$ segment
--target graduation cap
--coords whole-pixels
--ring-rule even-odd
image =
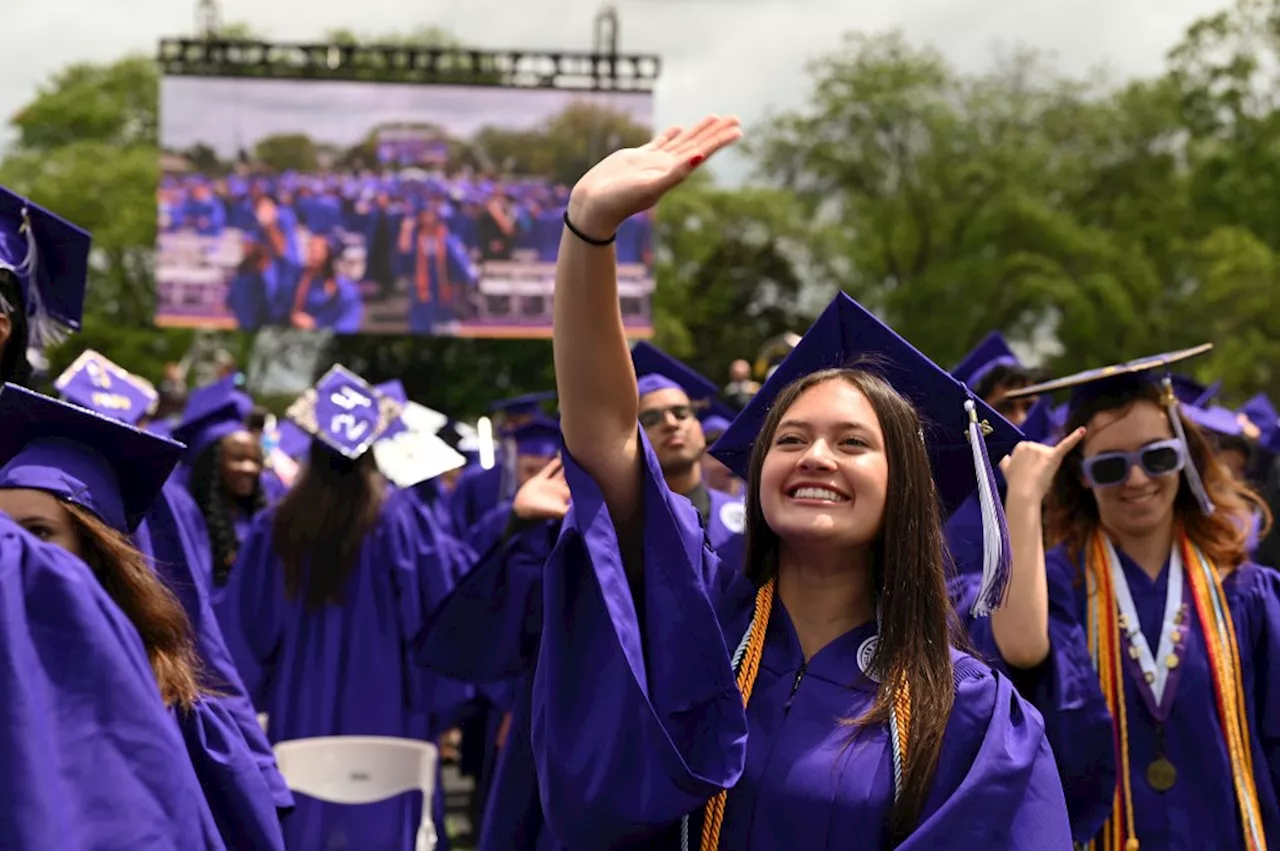
[[[91,512],[112,528],[127,535],[137,527],[182,457],[183,446],[81,407],[29,391],[10,383],[0,389],[0,470],[0,489],[28,488],[42,490]]]
[[[354,373],[340,365],[335,365],[288,408],[287,416],[306,432],[322,442],[327,447],[348,460],[357,460],[398,420],[403,409],[403,404],[381,393]]]
[[[1187,458],[1191,458],[1179,409],[1181,404],[1176,394],[1175,378],[1168,367],[1209,351],[1214,347],[1211,342],[1199,346],[1141,358],[1119,364],[1093,369],[1019,389],[1006,394],[1006,398],[1045,394],[1061,390],[1071,390],[1067,414],[1083,404],[1097,399],[1122,401],[1131,398],[1145,388],[1153,386],[1161,389],[1162,401],[1177,439],[1181,441]],[[1188,463],[1183,471],[1193,494],[1205,514],[1212,514],[1215,508],[1206,491],[1198,471],[1193,463]]]
[[[947,517],[977,489],[984,527],[984,564],[982,585],[974,606],[974,615],[985,615],[1002,603],[1008,584],[1010,562],[1007,527],[987,452],[1001,459],[1024,437],[1021,432],[952,377],[846,294],[839,292],[713,447],[711,453],[741,478],[747,478],[751,451],[774,399],[783,388],[803,376],[827,368],[863,365],[858,362],[874,359],[868,370],[877,373],[913,405],[919,413],[939,499]]]
[[[950,374],[974,392],[991,372],[1000,367],[1021,367],[1021,363],[1007,343],[1003,335],[997,331],[993,331],[984,338],[961,362]]]
[[[698,413],[704,433],[707,437],[718,436],[728,429],[733,420],[737,416],[738,412],[728,405],[718,400],[714,400]]]
[[[131,374],[94,350],[86,350],[56,379],[54,386],[63,399],[100,414],[134,426],[158,402],[158,393],[149,381]]]
[[[1200,382],[1183,374],[1170,374],[1174,394],[1180,402],[1203,408],[1208,406],[1217,395],[1222,385],[1221,379],[1207,386]]]
[[[1181,410],[1186,419],[1194,423],[1202,430],[1218,436],[1229,437],[1243,435],[1243,428],[1234,412],[1222,406],[1212,405],[1205,407],[1182,403]]]
[[[553,457],[560,449],[562,440],[559,424],[547,418],[537,418],[526,423],[513,430],[512,437],[516,447],[517,456]]]
[[[1266,394],[1260,393],[1250,399],[1241,407],[1240,411],[1259,431],[1259,445],[1273,452],[1280,450],[1280,415]]]
[[[719,390],[715,384],[679,360],[646,341],[635,343],[631,351],[635,373],[638,377],[638,392],[640,397],[665,389],[680,389],[692,400],[703,400],[716,396]]]
[[[522,395],[494,402],[490,407],[491,412],[505,414],[509,416],[522,416],[537,415],[542,412],[542,404],[556,398],[556,392],[536,392]]]
[[[0,268],[16,275],[29,322],[29,347],[39,349],[57,343],[70,331],[80,331],[86,285],[91,237],[87,232],[5,188],[0,186]],[[0,297],[0,308],[10,313],[19,306],[3,304]]]
[[[253,408],[253,400],[240,389],[243,379],[242,375],[234,374],[191,392],[180,422],[173,430],[171,437],[187,445],[187,459],[190,463],[208,447],[227,436],[245,428],[245,422]]]

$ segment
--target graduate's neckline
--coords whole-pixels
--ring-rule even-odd
[[[793,620],[780,598],[775,600],[771,627],[767,634],[782,639],[782,650],[786,653],[788,663],[799,657],[807,677],[816,677],[842,687],[874,692],[878,687],[877,683],[865,674],[859,664],[859,656],[864,644],[878,636],[878,625],[875,618],[860,624],[835,637],[805,661]]]

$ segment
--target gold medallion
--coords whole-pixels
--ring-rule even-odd
[[[1166,757],[1159,757],[1149,764],[1146,771],[1147,782],[1153,790],[1163,793],[1171,789],[1175,784],[1177,777],[1177,769]]]

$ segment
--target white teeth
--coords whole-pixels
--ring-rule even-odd
[[[791,497],[798,499],[806,499],[821,500],[833,502],[842,502],[847,501],[846,497],[832,490],[818,487],[801,487],[792,492]]]

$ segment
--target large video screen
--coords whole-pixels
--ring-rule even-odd
[[[555,262],[569,189],[585,170],[613,150],[644,143],[652,134],[652,95],[645,93],[579,92],[488,87],[166,76],[161,91],[162,177],[158,192],[157,325],[250,330],[266,327],[332,330],[337,333],[507,337],[549,337]],[[619,290],[629,334],[640,337],[651,334],[650,298],[653,290],[652,221],[648,213],[629,219],[618,232]]]

